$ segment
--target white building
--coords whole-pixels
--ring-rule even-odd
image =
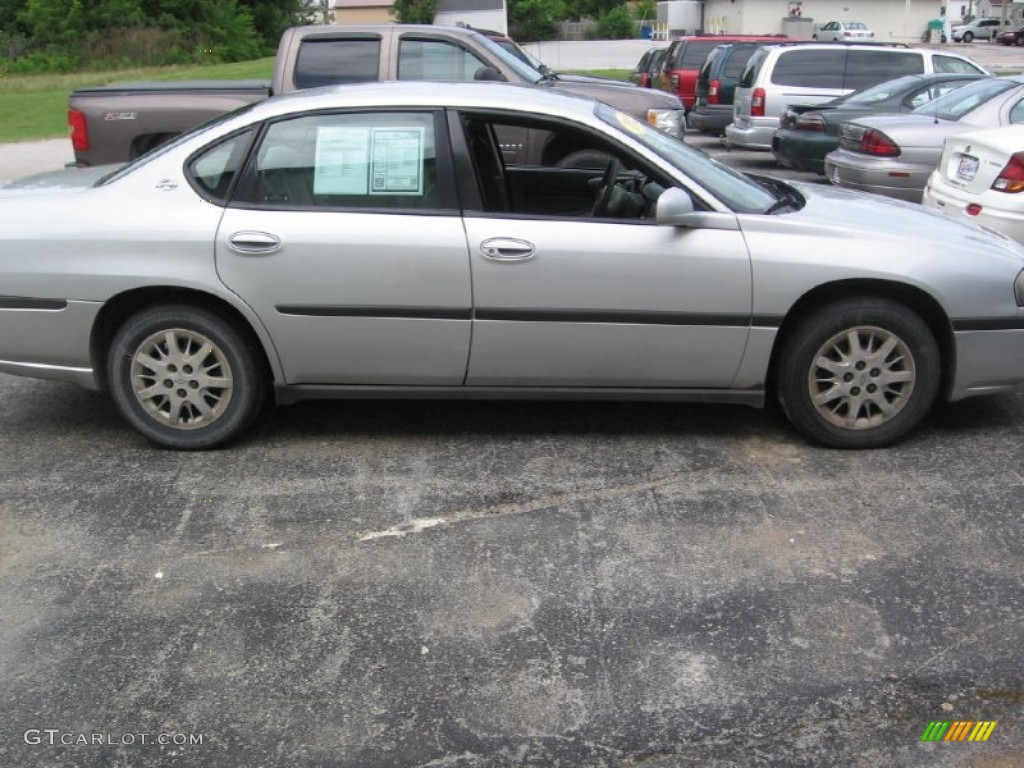
[[[783,33],[783,19],[798,15],[804,19],[812,18],[815,24],[846,20],[863,22],[874,31],[878,41],[919,41],[927,26],[927,21],[938,17],[942,3],[937,0],[804,0],[797,2],[790,0],[705,0],[703,30],[719,33],[746,34]],[[954,0],[953,4],[968,0]],[[952,18],[960,18],[957,12]]]

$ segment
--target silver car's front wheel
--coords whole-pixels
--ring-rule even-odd
[[[827,445],[846,448],[876,447],[891,443],[915,427],[928,412],[938,392],[941,368],[938,344],[926,323],[907,307],[889,300],[867,298],[846,300],[810,313],[787,332],[776,368],[776,385],[780,403],[793,424],[808,436]]]
[[[216,314],[197,307],[167,306],[143,311],[127,320],[112,339],[108,360],[108,379],[115,404],[128,421],[148,438],[165,447],[184,449],[210,448],[230,440],[242,431],[257,413],[263,401],[264,377],[252,345],[240,330]]]
[[[916,368],[914,358],[904,341],[889,330],[873,326],[856,326],[841,331],[826,341],[815,354],[807,379],[808,395],[820,416],[830,423],[841,428],[855,430],[871,429],[882,425],[900,413],[910,400],[915,386]]]

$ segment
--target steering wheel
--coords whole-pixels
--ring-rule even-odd
[[[591,217],[601,217],[607,214],[608,210],[616,184],[616,180],[621,169],[621,162],[613,156],[609,161],[605,169],[598,192],[595,197],[595,202],[591,212]]]

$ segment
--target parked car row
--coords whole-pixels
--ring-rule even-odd
[[[1024,79],[996,77],[972,60],[954,53],[893,46],[812,44],[763,37],[724,41],[711,48],[696,74],[687,126],[706,133],[725,134],[727,143],[745,149],[770,149],[780,166],[826,174],[832,184],[928,205],[959,217],[974,220],[1019,239],[1024,233],[1024,171],[1024,144],[1021,139],[1024,123]],[[675,41],[663,56],[668,65],[684,61],[689,40]],[[1024,38],[1024,28],[1005,32],[1000,41],[1011,45]],[[688,80],[676,71],[669,85],[677,88]]]

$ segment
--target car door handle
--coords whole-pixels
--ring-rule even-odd
[[[492,238],[480,243],[480,251],[487,258],[498,261],[520,261],[532,258],[535,254],[535,246],[527,241],[510,238]]]
[[[228,245],[230,249],[243,254],[269,253],[279,250],[281,246],[281,240],[276,236],[268,233],[256,231],[243,231],[232,234],[228,239]]]

